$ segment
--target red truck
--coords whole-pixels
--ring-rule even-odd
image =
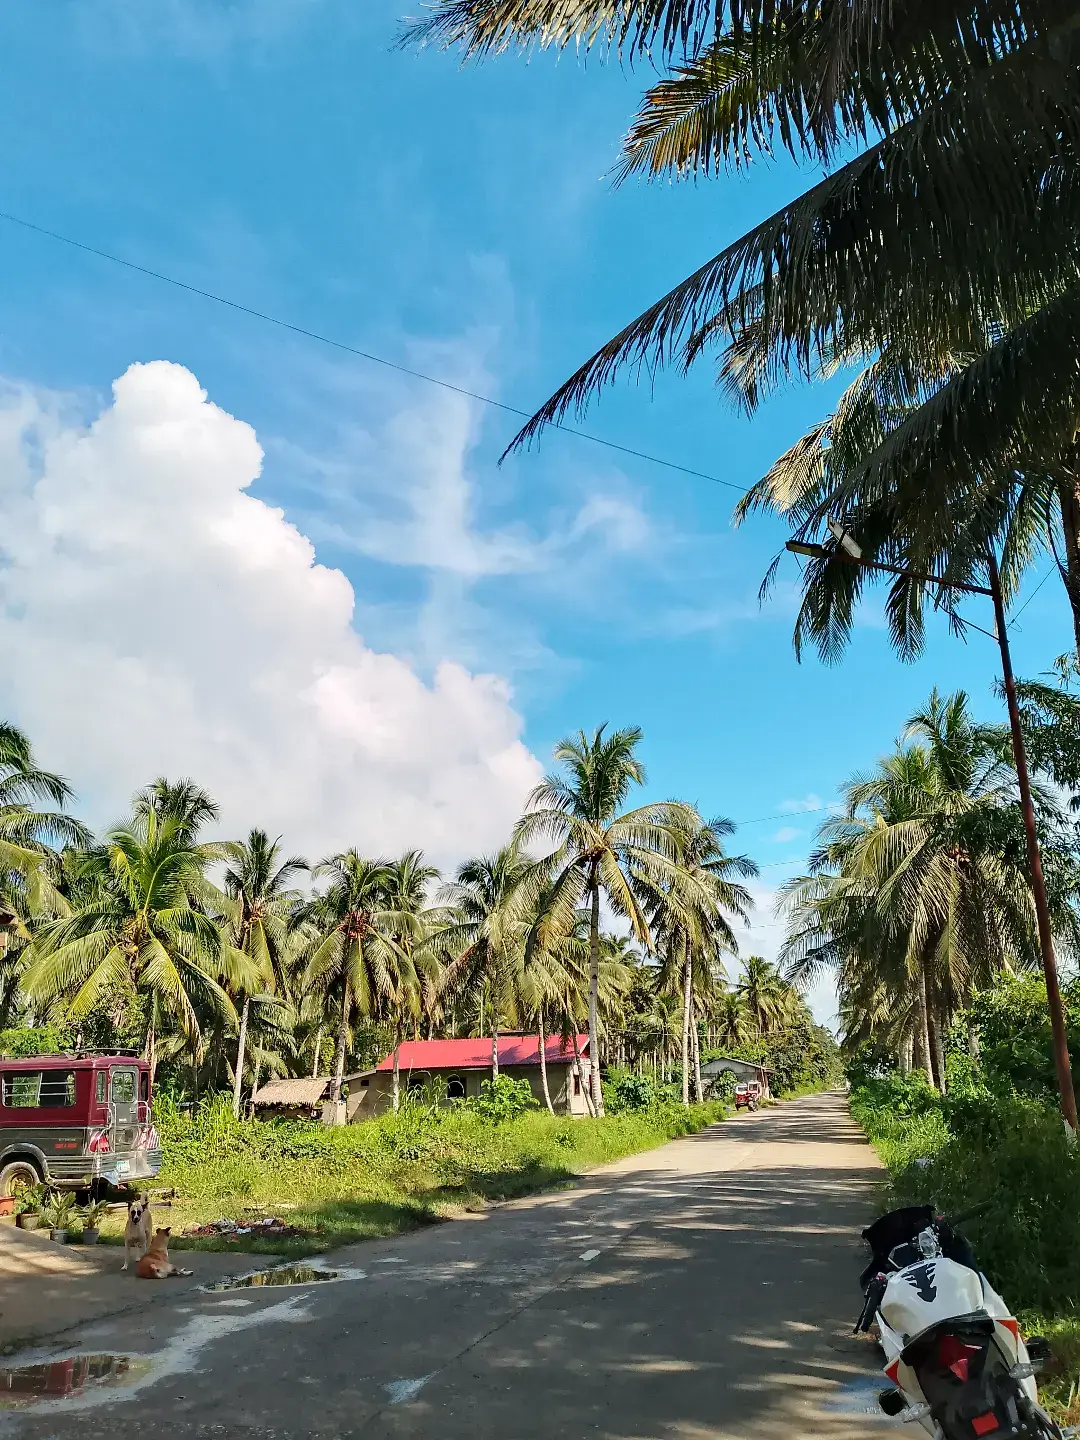
[[[0,1060],[0,1196],[10,1195],[44,1180],[57,1188],[83,1189],[100,1180],[117,1186],[154,1177],[161,1167],[161,1149],[152,1121],[150,1071],[146,1061],[126,1054],[96,1055],[78,1053]]]

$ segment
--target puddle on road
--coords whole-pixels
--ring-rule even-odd
[[[133,1385],[150,1369],[150,1361],[144,1358],[104,1354],[71,1357],[7,1369],[0,1368],[0,1409],[20,1408],[43,1399],[64,1399],[83,1395],[89,1391]]]
[[[304,1285],[312,1283],[336,1280],[343,1277],[339,1271],[318,1268],[308,1265],[297,1264],[274,1267],[266,1270],[228,1278],[204,1287],[207,1292],[214,1293],[258,1287]]]

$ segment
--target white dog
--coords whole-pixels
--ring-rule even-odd
[[[136,1197],[129,1205],[124,1234],[125,1256],[123,1270],[127,1270],[133,1257],[136,1264],[146,1253],[150,1247],[154,1231],[154,1223],[149,1204],[149,1198],[146,1194]]]

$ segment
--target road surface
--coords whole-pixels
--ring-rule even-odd
[[[362,1437],[366,1440],[552,1440],[556,1437],[597,1437],[601,1440],[802,1440],[882,1440],[883,1421],[869,1414],[878,1363],[871,1343],[851,1337],[860,1257],[859,1229],[872,1214],[877,1162],[848,1117],[842,1096],[814,1096],[732,1121],[594,1172],[572,1189],[508,1205],[479,1217],[337,1252],[325,1261],[345,1278],[304,1287],[187,1295],[65,1335],[33,1358],[63,1367],[64,1357],[104,1354],[126,1357],[128,1368],[117,1383],[0,1412],[0,1437],[33,1440],[193,1440],[197,1437]]]

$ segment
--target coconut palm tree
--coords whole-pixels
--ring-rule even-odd
[[[747,923],[752,897],[737,879],[757,875],[757,866],[746,856],[727,856],[723,841],[736,827],[721,817],[707,823],[687,806],[675,831],[677,868],[670,878],[655,887],[646,875],[638,878],[638,888],[646,899],[658,954],[662,962],[661,983],[677,989],[682,995],[682,1103],[689,1105],[690,1074],[693,1061],[691,1039],[695,1014],[715,991],[716,981],[723,975],[723,954],[738,954],[738,946],[727,914]],[[695,1093],[700,1100],[699,1066],[695,1066]]]
[[[864,1013],[875,1012],[899,1045],[913,1032],[916,1052],[934,1084],[944,1087],[943,1037],[952,1016],[977,989],[1003,970],[1037,963],[1034,917],[1015,812],[1014,779],[1003,756],[1007,753],[1000,729],[973,723],[963,691],[944,698],[935,692],[906,728],[907,741],[869,776],[857,776],[844,788],[845,813],[823,825],[811,864],[817,874],[794,881],[788,891],[792,930],[782,958],[788,976],[803,984],[824,967],[836,971],[849,1018],[851,997],[861,996]]]
[[[738,989],[724,989],[714,998],[710,1011],[710,1018],[717,1044],[724,1047],[740,1048],[756,1035],[755,1021],[744,996]]]
[[[764,1035],[779,1028],[790,1009],[789,987],[773,965],[760,956],[749,956],[745,963],[736,990],[741,997],[759,1035]]]
[[[153,1072],[157,1062],[157,1040],[163,1017],[169,1017],[193,1045],[200,1034],[198,1008],[235,1024],[236,1018],[230,999],[216,978],[224,962],[222,935],[215,921],[193,902],[192,895],[206,893],[205,869],[210,856],[179,817],[163,818],[151,807],[108,834],[104,843],[80,857],[72,913],[45,924],[34,937],[23,982],[27,995],[44,1000],[63,998],[68,1015],[76,1019],[86,1015],[111,985],[128,983],[147,1000],[147,1020],[144,1051]]]
[[[264,830],[251,829],[246,841],[228,845],[229,863],[221,884],[231,903],[224,916],[227,944],[246,962],[244,980],[237,991],[242,998],[233,1085],[233,1114],[239,1118],[249,1018],[252,1002],[277,991],[290,937],[290,923],[297,908],[299,895],[288,887],[292,880],[309,866],[299,855],[281,860],[279,839],[272,842]]]
[[[567,381],[522,432],[519,441],[584,404],[624,366],[691,363],[720,346],[722,381],[751,411],[771,385],[791,370],[811,377],[849,363],[869,366],[837,416],[817,427],[772,470],[753,500],[787,513],[804,537],[828,539],[827,520],[838,514],[870,558],[956,578],[984,565],[989,544],[1005,551],[1002,572],[1007,595],[1038,548],[1061,542],[1061,566],[1080,644],[1080,358],[1074,236],[1080,214],[1071,181],[1080,135],[1080,77],[1075,0],[1048,7],[1039,0],[991,0],[976,7],[950,0],[920,9],[737,0],[726,8],[689,0],[574,0],[554,7],[545,0],[442,0],[412,35],[480,54],[513,46],[611,43],[623,55],[645,54],[671,71],[652,88],[624,146],[622,175],[710,176],[781,148],[829,174],[697,269],[607,343]],[[851,596],[869,577],[838,559],[810,565],[797,635],[834,649],[848,633]],[[922,598],[918,584],[895,582],[889,610],[904,644],[919,644]],[[825,472],[801,498],[788,482],[807,467]]]
[[[85,826],[62,810],[73,798],[73,792],[65,778],[42,769],[36,763],[28,737],[15,726],[0,721],[0,953],[6,953],[11,942],[29,939],[28,921],[43,912],[63,910],[63,898],[55,882],[55,857],[58,846],[88,846],[92,838]],[[36,808],[43,802],[59,808],[48,810]]]
[[[516,1017],[518,1005],[518,986],[527,928],[527,884],[536,867],[513,842],[492,855],[477,857],[461,864],[453,881],[444,886],[439,897],[446,918],[434,931],[434,943],[449,956],[443,979],[444,994],[451,998],[478,991],[483,987],[488,999],[491,1019],[492,1073],[499,1075],[498,1043],[500,1026]]]
[[[600,899],[602,892],[613,911],[628,920],[636,941],[651,946],[650,924],[634,889],[639,879],[655,885],[674,882],[677,875],[677,828],[686,823],[687,808],[672,802],[646,804],[628,811],[621,810],[633,786],[645,783],[645,769],[635,752],[642,736],[638,727],[616,730],[608,737],[602,724],[589,738],[583,731],[558,743],[553,756],[567,772],[549,774],[532,791],[526,812],[515,828],[515,842],[525,847],[547,840],[558,847],[542,862],[553,877],[540,923],[541,933],[570,934],[579,904],[587,905],[590,917],[589,1048],[591,1100],[598,1116],[604,1114],[600,1077],[598,997],[600,968]]]
[[[353,1007],[365,1018],[398,1019],[403,1010],[419,1007],[419,987],[410,960],[394,937],[412,922],[389,902],[389,892],[394,879],[388,861],[364,858],[354,849],[331,856],[314,869],[315,878],[328,878],[329,886],[304,909],[303,916],[317,932],[305,970],[305,984],[340,995],[340,1007],[330,1099],[333,1103],[340,1099]]]
[[[441,958],[425,941],[441,922],[441,910],[428,904],[429,887],[440,877],[439,869],[426,863],[422,851],[411,850],[389,865],[388,901],[391,907],[402,915],[403,923],[395,939],[416,970],[421,989],[421,1007],[429,1031],[440,1008],[443,970]]]

